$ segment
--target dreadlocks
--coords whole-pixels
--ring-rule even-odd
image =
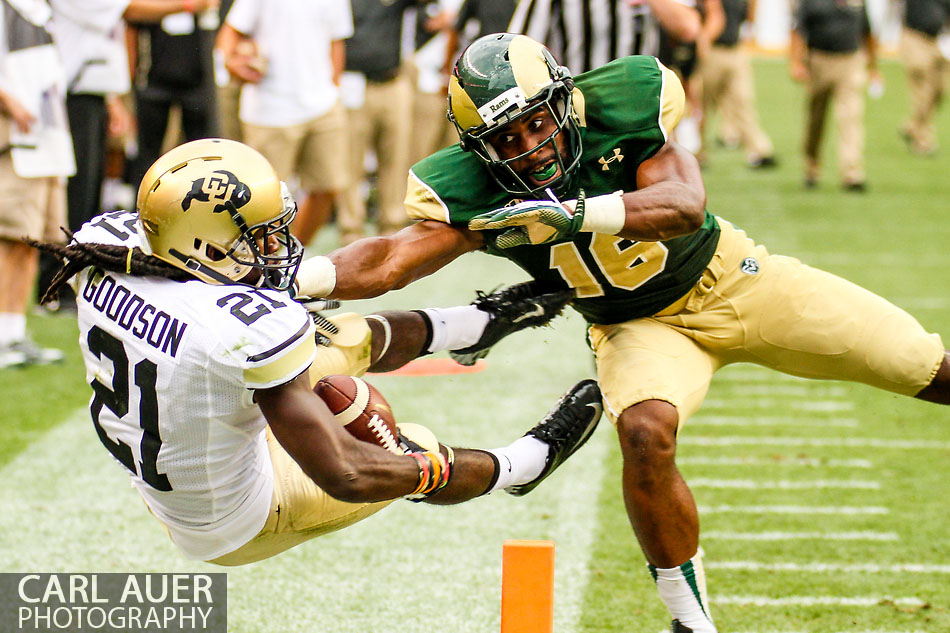
[[[177,281],[196,279],[192,275],[152,256],[146,254],[138,247],[130,249],[124,246],[77,242],[70,231],[63,229],[70,241],[66,244],[62,244],[24,239],[23,241],[37,249],[52,254],[64,264],[53,278],[39,302],[43,305],[56,297],[60,288],[71,278],[86,267],[93,266],[109,271],[141,276],[158,276]]]

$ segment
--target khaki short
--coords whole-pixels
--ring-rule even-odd
[[[267,127],[241,122],[243,141],[258,151],[270,162],[281,179],[289,181],[294,175],[299,179],[301,187],[308,192],[340,192],[349,184],[349,174],[346,166],[348,153],[348,140],[346,128],[346,114],[342,104],[338,102],[331,111],[315,119],[296,125],[284,127]]]
[[[589,331],[608,414],[613,421],[627,408],[644,400],[659,399],[677,406],[681,424],[700,408],[714,372],[728,364],[746,361],[805,378],[844,380],[858,382],[913,397],[933,380],[946,352],[939,335],[926,332],[912,316],[875,294],[841,278],[806,265],[794,258],[772,255],[722,219],[720,244],[710,266],[692,291],[656,316],[608,326],[592,325]]]
[[[359,504],[348,503],[334,499],[315,484],[281,446],[268,429],[267,441],[274,473],[274,490],[271,508],[267,521],[258,535],[237,550],[208,562],[229,566],[246,564],[271,557],[308,540],[343,528],[362,520],[389,505],[393,501]],[[310,373],[313,384],[323,376],[333,374],[362,375],[369,365],[370,330],[363,317],[353,312],[329,317],[340,329],[340,333],[332,337],[333,347],[318,347],[317,356]],[[399,425],[400,432],[422,446],[434,450],[438,450],[438,443],[434,435],[424,427],[409,423]]]
[[[66,227],[65,179],[59,177],[25,178],[16,175],[11,155],[8,151],[0,156],[0,199],[3,203],[0,207],[0,238],[15,241],[27,237],[37,240],[55,242],[65,242],[65,237],[59,227]],[[5,147],[9,144],[10,121],[7,117],[0,116],[0,147]]]

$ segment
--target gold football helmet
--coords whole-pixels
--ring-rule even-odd
[[[303,254],[299,241],[290,234],[289,226],[296,214],[296,205],[286,186],[263,156],[243,143],[224,139],[203,139],[178,146],[159,158],[147,171],[139,188],[136,204],[143,251],[210,283],[221,284],[240,283],[286,291],[293,282]]]

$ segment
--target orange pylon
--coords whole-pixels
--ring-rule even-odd
[[[553,633],[554,569],[554,557],[555,547],[553,541],[525,540],[506,540],[503,545],[501,618],[501,633]]]

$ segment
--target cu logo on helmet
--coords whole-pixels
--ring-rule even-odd
[[[241,208],[250,201],[251,195],[249,188],[232,173],[224,170],[219,170],[192,182],[191,188],[182,201],[181,205],[183,211],[188,211],[193,201],[216,203],[212,213],[219,213],[229,209],[233,211]]]

